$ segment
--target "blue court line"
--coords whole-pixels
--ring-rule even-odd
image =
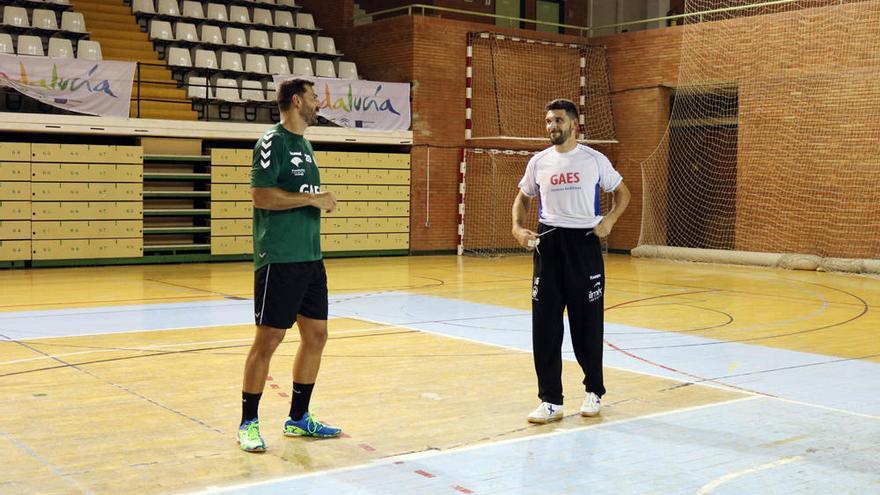
[[[873,363],[749,344],[725,342],[698,336],[606,323],[606,337],[609,342],[648,361],[704,378],[724,377],[720,381],[765,394],[872,415],[880,415],[880,365]],[[445,298],[395,292],[380,294],[345,294],[331,297],[330,316],[355,318],[402,326],[436,334],[518,349],[531,352],[530,313],[522,310]],[[0,334],[10,339],[19,340],[92,334],[249,324],[253,323],[251,299],[64,309],[0,314]],[[606,347],[605,364],[617,368],[687,381],[696,381],[693,377],[669,371]],[[563,356],[573,360],[570,341],[566,331]],[[581,391],[569,390],[568,395],[577,396]],[[637,349],[648,346],[653,349]]]
[[[95,307],[0,313],[0,334],[14,340],[18,340],[138,331],[144,331],[244,324],[253,324],[253,300],[219,300],[213,301]]]
[[[407,493],[456,495],[464,489],[477,494],[572,494],[595,493],[635,494],[653,493],[678,494],[710,493],[729,494],[866,493],[880,485],[880,472],[876,468],[878,433],[876,420],[764,398],[755,398],[714,404],[592,426],[581,417],[567,418],[559,424],[571,430],[440,452],[402,456],[355,468],[327,471],[218,490],[213,493],[308,494],[332,493],[336,495]]]
[[[685,375],[657,366],[606,347],[604,363],[608,366],[680,380],[696,381],[691,375],[707,378],[723,377],[720,381],[761,393],[871,415],[880,415],[880,364],[858,360],[843,360],[837,357],[734,342],[728,342],[692,335],[653,330],[606,322],[606,341],[645,360],[689,373]],[[353,299],[332,305],[332,312],[350,317],[403,326],[427,332],[513,348],[531,352],[531,314],[527,311],[429,296],[406,294],[385,294],[367,299]],[[563,351],[566,359],[574,359],[566,320],[566,330]],[[583,391],[570,391],[575,397]],[[653,349],[637,349],[649,346]]]

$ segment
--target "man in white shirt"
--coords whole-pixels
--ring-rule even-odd
[[[584,373],[585,397],[579,412],[586,417],[599,414],[601,397],[605,392],[602,369],[604,328],[603,311],[605,276],[600,239],[609,235],[614,225],[629,204],[630,194],[620,175],[602,153],[577,143],[578,113],[574,103],[563,98],[548,103],[545,123],[552,146],[534,155],[528,164],[512,209],[513,235],[523,247],[533,251],[532,328],[534,360],[541,403],[528,417],[528,422],[545,423],[563,418],[562,369],[563,311],[567,308],[575,356]],[[532,200],[538,198],[539,225],[537,233],[523,226]],[[604,215],[600,214],[600,189],[613,194],[612,208]]]

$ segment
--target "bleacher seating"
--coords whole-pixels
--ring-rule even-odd
[[[13,37],[13,42],[18,35],[38,36],[44,45],[48,43],[50,37],[66,38],[75,41],[88,37],[82,15],[71,11],[69,4],[58,4],[32,0],[17,0],[14,5],[2,5],[2,22],[0,22],[0,31]]]
[[[206,115],[211,102],[223,102],[226,106],[245,104],[245,119],[252,120],[255,109],[274,108],[273,75],[298,75],[357,79],[357,70],[352,62],[342,60],[343,54],[338,52],[333,38],[320,35],[312,15],[290,0],[124,0],[158,54],[199,112]],[[100,44],[89,39],[83,14],[73,10],[68,0],[10,0],[3,5],[0,28],[0,53],[99,60],[103,58]],[[230,111],[220,111],[220,118],[228,118]]]

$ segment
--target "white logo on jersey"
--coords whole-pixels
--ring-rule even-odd
[[[270,161],[271,153],[272,137],[274,136],[274,132],[270,131],[265,134],[262,141],[260,149],[260,155],[261,157],[260,164],[264,169],[269,167],[271,164],[271,159]]]
[[[291,157],[291,163],[296,167],[300,167],[300,164],[303,163],[303,157],[302,159],[303,153],[301,152],[290,152]],[[305,156],[306,160],[310,162],[308,155]]]
[[[315,186],[307,184],[304,184],[300,187],[299,192],[303,193],[307,193],[314,194],[320,193],[320,186]]]

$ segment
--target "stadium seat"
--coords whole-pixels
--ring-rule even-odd
[[[3,24],[5,25],[23,27],[30,27],[29,21],[26,8],[21,7],[9,6],[5,6],[3,13]]]
[[[187,98],[206,99],[210,98],[209,92],[209,88],[206,77],[190,76],[187,81]]]
[[[156,13],[155,6],[153,0],[132,0],[132,13],[139,13],[154,14]]]
[[[304,13],[296,13],[296,27],[303,29],[314,29],[316,28],[312,14]]]
[[[266,63],[266,58],[262,55],[249,53],[245,55],[245,71],[253,73],[266,74],[268,73]]]
[[[214,99],[232,102],[238,102],[242,101],[240,95],[238,84],[235,79],[218,78],[215,84],[214,95]]]
[[[294,58],[293,61],[292,74],[296,75],[300,75],[313,76],[315,75],[311,60],[304,58]]]
[[[270,74],[274,74],[285,75],[290,74],[290,68],[289,63],[287,58],[283,56],[272,56],[270,55],[268,59],[268,69]]]
[[[0,53],[14,54],[14,46],[12,38],[10,34],[6,33],[0,33]]]
[[[235,71],[239,72],[243,71],[243,67],[241,55],[240,53],[234,52],[222,51],[220,54],[220,67],[222,70]]]
[[[224,43],[221,32],[220,27],[211,25],[202,25],[200,28],[200,39],[203,43],[223,45]]]
[[[40,36],[23,35],[19,35],[17,40],[18,46],[17,54],[21,55],[44,56],[44,52],[42,42]]]
[[[74,52],[71,40],[64,38],[53,37],[49,39],[48,48],[48,56],[54,58],[60,58],[65,59],[74,58]]]
[[[171,23],[167,21],[152,19],[150,23],[149,35],[150,39],[167,40],[173,40],[174,38]]]
[[[32,12],[32,27],[47,30],[57,30],[58,28],[57,18],[55,12],[51,10],[41,9],[34,9]]]
[[[335,42],[332,37],[327,37],[319,36],[317,39],[317,50],[319,53],[330,54],[336,54]]]
[[[338,72],[337,76],[342,79],[357,80],[359,77],[357,71],[356,64],[353,62],[348,62],[340,61],[338,65]]]
[[[226,27],[224,35],[226,45],[235,46],[247,47],[248,45],[244,29],[232,27]]]
[[[275,26],[282,27],[291,28],[291,29],[296,27],[292,13],[288,11],[282,11],[280,10],[275,12]]]
[[[219,68],[215,52],[210,50],[196,49],[195,54],[194,67],[198,68],[215,69]]]
[[[250,24],[251,22],[247,6],[241,6],[233,5],[229,7],[229,21],[237,23]]]
[[[200,2],[189,0],[185,0],[182,4],[182,16],[191,18],[204,19],[205,17],[204,9],[202,3]]]
[[[315,60],[315,75],[321,77],[327,77],[336,78],[336,73],[335,68],[333,62],[329,60]]]
[[[273,80],[269,80],[266,85],[267,95],[267,101],[275,101],[277,97],[277,94],[275,89],[275,85]]]
[[[167,63],[169,66],[188,67],[193,67],[190,51],[186,48],[174,47],[170,47],[167,53],[166,58]]]
[[[253,21],[254,24],[267,25],[272,26],[273,24],[272,14],[270,10],[266,9],[258,8],[254,8]]]
[[[175,25],[175,40],[196,42],[200,41],[196,28],[195,24],[179,22]]]
[[[248,101],[266,101],[266,98],[262,83],[260,81],[244,80],[241,84],[241,99]]]
[[[103,60],[101,45],[99,41],[85,40],[79,40],[77,46],[77,58],[81,59],[98,61]]]
[[[61,30],[79,33],[85,33],[86,31],[85,21],[82,13],[67,11],[62,14]]]
[[[179,5],[177,0],[158,0],[156,12],[161,15],[179,17],[180,15]]]
[[[281,50],[288,51],[292,50],[292,44],[290,36],[288,33],[276,32],[272,32],[272,48],[276,50]]]
[[[225,5],[214,3],[207,4],[206,18],[210,19],[224,22],[228,22],[228,14]]]
[[[314,44],[312,36],[303,34],[296,34],[294,39],[295,39],[294,49],[297,51],[308,52],[315,52]]]
[[[265,31],[251,29],[248,34],[249,42],[249,46],[252,47],[266,49],[270,49],[270,45],[268,33]]]

